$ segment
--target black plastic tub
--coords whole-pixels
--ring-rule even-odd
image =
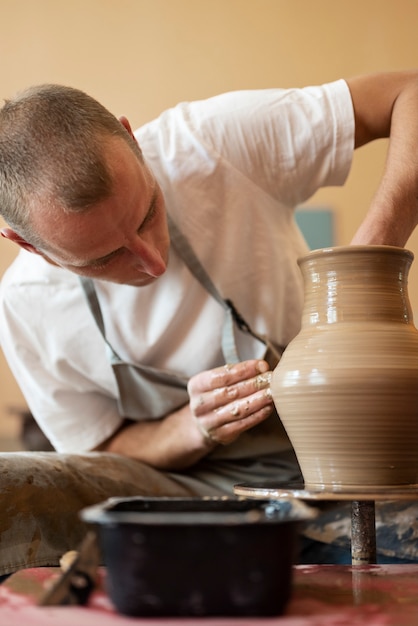
[[[107,568],[106,583],[110,597],[117,611],[132,616],[273,616],[282,614],[291,594],[292,580],[292,565],[296,557],[298,524],[308,510],[290,501],[249,500],[236,497],[220,498],[112,498],[101,504],[82,510],[81,515],[83,520],[96,526],[104,562]]]

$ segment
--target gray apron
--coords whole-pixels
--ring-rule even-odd
[[[109,359],[117,384],[119,392],[117,402],[120,415],[133,420],[150,419],[159,419],[187,404],[189,400],[187,389],[188,378],[173,372],[140,364],[134,364],[122,360],[107,340],[101,311],[93,280],[85,277],[79,277],[91,312],[106,344]],[[173,246],[179,256],[194,276],[207,291],[226,310],[222,336],[222,352],[226,363],[236,363],[240,361],[236,346],[235,333],[236,329],[249,334],[265,345],[264,357],[273,369],[285,348],[275,345],[263,335],[254,332],[235,308],[230,299],[223,299],[198,259],[190,244],[169,216],[168,218],[170,237]],[[289,449],[290,445],[276,413],[273,420],[269,419],[253,431],[267,426],[266,422],[274,423],[275,435],[280,438],[279,446],[271,449],[272,440],[268,444],[266,453],[278,450]],[[252,450],[251,457],[256,450]]]

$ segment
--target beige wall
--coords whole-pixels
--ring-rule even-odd
[[[296,86],[327,81],[344,76],[386,69],[395,70],[418,66],[418,2],[410,0],[70,0],[0,0],[0,99],[5,98],[29,84],[41,82],[58,82],[80,87],[99,99],[117,115],[126,114],[135,127],[180,100],[201,98],[230,89]],[[380,142],[357,153],[346,189],[322,190],[313,200],[314,204],[329,205],[335,209],[337,244],[348,243],[366,209],[383,167],[386,143]],[[1,416],[6,406],[23,402],[16,385],[0,353],[0,431],[14,428],[13,419]],[[0,244],[0,276],[17,252],[11,244],[2,240]],[[414,265],[410,280],[410,291],[414,310],[418,311],[418,270]],[[418,236],[413,235],[409,246],[418,256]]]

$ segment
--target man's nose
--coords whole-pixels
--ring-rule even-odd
[[[129,246],[128,249],[138,262],[138,266],[142,271],[151,276],[156,278],[162,275],[166,269],[166,263],[159,250],[155,246],[145,242],[138,238]]]

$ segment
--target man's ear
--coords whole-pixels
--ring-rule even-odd
[[[24,239],[19,235],[11,228],[5,227],[0,230],[1,236],[15,243],[24,249],[32,253],[38,254],[42,254],[38,249]]]
[[[131,126],[128,120],[125,116],[122,116],[118,118],[120,122],[128,132],[131,136],[131,137],[135,139]]]

